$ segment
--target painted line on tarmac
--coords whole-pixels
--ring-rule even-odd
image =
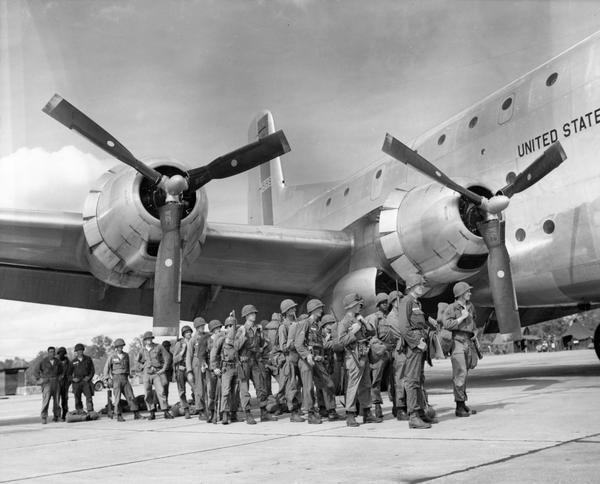
[[[556,444],[515,454],[509,456],[462,469],[431,477],[408,480],[407,482],[413,484],[417,484],[456,475],[498,464],[503,463],[522,457],[527,456],[573,443],[582,443],[586,441],[586,439],[591,439],[600,436],[600,433],[597,433],[557,443]]]

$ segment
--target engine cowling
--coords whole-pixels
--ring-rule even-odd
[[[441,293],[448,283],[463,280],[478,272],[487,260],[487,249],[474,224],[470,222],[472,207],[465,203],[457,193],[437,183],[430,183],[408,189],[397,188],[388,197],[381,211],[379,221],[379,241],[388,266],[393,272],[403,279],[409,274],[418,272],[425,276],[432,288],[428,295],[432,296]],[[482,187],[470,187],[486,195],[490,191]]]
[[[89,249],[87,256],[91,272],[100,280],[114,286],[128,288],[140,287],[146,280],[154,277],[157,248],[162,235],[160,223],[152,200],[145,195],[145,182],[142,176],[128,166],[121,164],[111,169],[99,178],[90,191],[84,205],[83,213],[85,238]],[[181,223],[181,234],[183,243],[182,264],[197,259],[206,236],[207,200],[206,191],[202,188],[195,192],[183,194],[187,204]],[[163,174],[172,174],[174,170],[184,173],[186,166],[174,160],[154,159],[145,162]]]

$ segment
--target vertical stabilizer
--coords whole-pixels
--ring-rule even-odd
[[[277,214],[275,213],[277,202],[281,197],[284,187],[284,182],[280,159],[278,156],[269,162],[249,171],[248,176],[248,223],[254,225],[273,225]],[[272,114],[268,111],[264,111],[251,122],[248,137],[250,143],[275,132],[275,128]]]

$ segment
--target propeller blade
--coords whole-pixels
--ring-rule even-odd
[[[478,229],[489,251],[489,255],[487,263],[490,288],[492,296],[499,328],[501,333],[512,333],[515,338],[521,339],[521,326],[512,276],[509,255],[505,243],[505,223],[495,218],[478,223]]]
[[[550,146],[544,153],[535,160],[522,172],[518,174],[514,181],[510,183],[500,190],[501,194],[511,197],[515,194],[522,192],[536,183],[560,165],[567,157],[561,144],[558,140]]]
[[[157,336],[177,336],[179,332],[181,291],[181,270],[182,244],[180,232],[181,204],[176,202],[170,202],[160,207],[159,212],[162,231],[162,239],[159,246],[155,270],[153,320],[153,328]]]
[[[388,133],[385,138],[382,151],[399,161],[411,166],[423,174],[433,179],[443,185],[461,194],[479,206],[485,198],[474,193],[458,184],[449,178],[434,165],[417,153]]]
[[[55,94],[42,110],[47,114],[67,127],[78,132],[101,149],[117,159],[132,167],[155,184],[158,184],[162,177],[160,173],[137,159],[118,141],[109,133],[87,116],[59,95]]]
[[[280,130],[254,142],[244,146],[232,152],[217,158],[209,164],[189,171],[190,187],[192,190],[196,190],[212,180],[226,178],[243,172],[251,169],[273,159],[290,151],[290,147],[282,130]]]

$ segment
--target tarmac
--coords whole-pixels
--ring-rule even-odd
[[[409,430],[407,422],[398,422],[391,415],[391,406],[386,397],[384,423],[347,428],[344,421],[310,425],[306,423],[290,423],[287,414],[279,422],[268,422],[250,426],[243,422],[225,426],[181,418],[133,421],[130,413],[123,424],[105,417],[93,422],[41,424],[39,419],[40,395],[9,397],[0,401],[0,482],[85,482],[89,481],[136,482],[312,482],[383,482],[542,482],[597,483],[600,475],[600,364],[593,349],[547,353],[486,355],[469,377],[469,405],[479,413],[467,418],[455,418],[452,392],[450,360],[437,360],[426,372],[429,400],[438,412],[440,422],[427,430]],[[107,395],[99,391],[94,398],[97,409],[105,404]],[[171,395],[177,395],[172,384]]]

